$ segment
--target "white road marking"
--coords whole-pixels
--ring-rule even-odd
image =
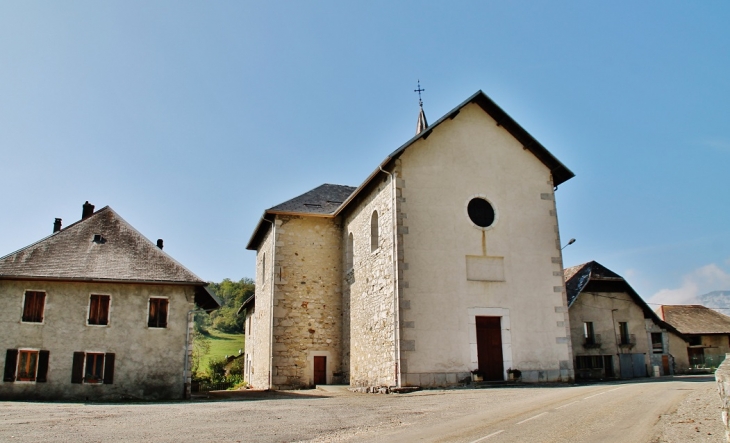
[[[597,394],[592,395],[584,398],[585,399],[587,399],[610,392],[623,388],[623,386],[621,387],[615,388],[610,390],[604,391]]]
[[[504,432],[504,430],[500,430],[500,431],[495,432],[486,436],[473,441],[473,442],[470,443],[475,443],[480,442],[489,438],[497,435],[503,432]]]
[[[537,415],[529,418],[517,423],[518,425],[526,422],[537,418],[548,413],[549,412],[544,412],[542,413]]]
[[[555,408],[555,410],[558,410],[574,404],[579,403],[579,401],[574,401],[574,402],[563,405],[559,407]]]

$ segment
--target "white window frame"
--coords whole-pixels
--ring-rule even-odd
[[[44,325],[46,318],[46,309],[48,305],[48,300],[49,298],[47,290],[35,289],[25,289],[21,298],[21,302],[20,321],[21,324],[40,325]],[[42,316],[43,320],[40,322],[31,322],[23,321],[23,314],[25,306],[25,301],[27,292],[42,292],[45,294],[43,312]]]
[[[110,327],[111,323],[112,311],[112,298],[113,300],[112,294],[107,293],[95,292],[90,292],[87,305],[85,326],[101,328],[106,328]],[[108,316],[106,325],[89,324],[89,321],[91,298],[92,295],[100,295],[109,297]]]
[[[171,308],[170,297],[168,296],[149,296],[148,299],[147,308],[145,314],[144,323],[146,328],[150,330],[167,330],[171,327],[169,321]],[[168,304],[166,322],[166,327],[149,327],[149,315],[151,300],[152,298],[159,299],[168,299]]]
[[[16,358],[15,369],[15,381],[12,383],[31,384],[35,384],[37,381],[38,369],[38,365],[40,358],[40,354],[41,348],[33,348],[23,347],[21,348],[17,348],[18,353]],[[18,380],[18,366],[20,363],[20,352],[36,352],[37,354],[35,373],[35,380],[30,381],[26,380]]]

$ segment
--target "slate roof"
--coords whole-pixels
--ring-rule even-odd
[[[196,286],[195,300],[201,308],[208,310],[218,308],[222,303],[204,287],[207,283],[180,264],[137,231],[114,211],[108,205],[89,216],[33,244],[0,258],[0,279],[29,279],[71,281],[188,284]]]
[[[564,269],[564,278],[566,283],[566,287],[568,306],[571,306],[581,292],[591,279],[608,279],[621,280],[625,281],[622,277],[594,261],[592,261]]]
[[[357,187],[329,184],[324,184],[299,196],[268,209],[267,212],[272,213],[294,213],[317,214],[332,215]]]
[[[658,325],[663,328],[676,334],[682,338],[682,332],[678,330],[671,324],[662,320],[648,305],[628,283],[624,278],[595,261],[585,263],[564,269],[564,277],[566,284],[566,290],[568,303],[568,307],[570,308],[590,281],[615,282],[615,288],[619,289],[629,295],[633,300],[643,311],[645,318],[650,318]]]
[[[662,305],[660,308],[660,314],[664,321],[672,325],[683,334],[730,334],[730,317],[724,315],[702,305]]]
[[[384,167],[397,158],[409,147],[421,138],[427,138],[442,122],[456,117],[462,108],[472,103],[476,104],[496,121],[498,125],[505,129],[528,150],[540,160],[551,172],[555,187],[575,176],[573,173],[555,157],[541,144],[486,95],[483,91],[479,90],[460,104],[436,121],[419,132],[412,138],[389,155],[366,179],[358,188],[342,187],[350,190],[343,203],[330,212],[331,206],[323,206],[317,210],[310,208],[306,211],[298,211],[296,213],[332,215],[336,216],[341,212],[354,200],[356,196],[366,188],[378,174],[382,173]],[[248,250],[256,250],[260,242],[268,231],[272,217],[267,216],[276,212],[280,206],[285,208],[280,211],[287,213],[295,212],[296,208],[302,209],[303,204],[295,201],[309,194],[307,193],[266,211],[257,225],[247,246]],[[310,192],[311,193],[325,186],[339,186],[337,185],[323,185]],[[423,124],[427,123],[423,113]],[[419,114],[419,126],[421,120]]]

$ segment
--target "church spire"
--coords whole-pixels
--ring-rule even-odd
[[[417,135],[424,131],[428,126],[427,120],[423,108],[423,103],[421,97],[421,92],[426,91],[420,87],[420,80],[419,78],[417,89],[413,92],[417,92],[419,96],[419,104],[420,110],[417,123],[416,134]]]

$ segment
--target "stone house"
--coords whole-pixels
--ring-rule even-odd
[[[488,380],[505,380],[509,369],[520,370],[523,381],[569,381],[574,376],[555,197],[555,189],[574,174],[480,90],[429,126],[421,107],[416,135],[384,159],[358,187],[325,184],[264,212],[246,248],[256,251],[256,296],[246,307],[246,360],[251,362],[245,378],[255,388],[282,389],[343,382],[362,390],[386,390],[394,387],[455,385],[477,373]]]
[[[575,359],[575,373],[577,378],[588,379],[631,378],[652,375],[654,368],[658,367],[661,375],[671,375],[685,367],[686,357],[671,353],[670,344],[685,340],[675,328],[663,321],[649,307],[624,278],[596,262],[592,261],[565,269],[565,277],[571,329],[571,338]]]
[[[715,368],[724,360],[726,354],[730,352],[730,317],[701,305],[662,305],[658,310],[659,316],[667,323],[673,326],[686,337],[687,341],[675,341],[670,343],[670,350],[674,356],[682,356],[685,362],[681,369],[684,373],[694,369]]]
[[[197,307],[208,310],[216,309],[221,303],[204,288],[207,284],[164,252],[162,239],[155,245],[144,237],[108,206],[94,212],[94,207],[86,202],[81,220],[61,230],[61,219],[56,219],[52,235],[0,259],[0,322],[4,325],[0,338],[0,367],[5,368],[0,388],[0,399],[107,400],[132,399],[181,399],[189,390],[190,351],[188,344],[192,311]]]

